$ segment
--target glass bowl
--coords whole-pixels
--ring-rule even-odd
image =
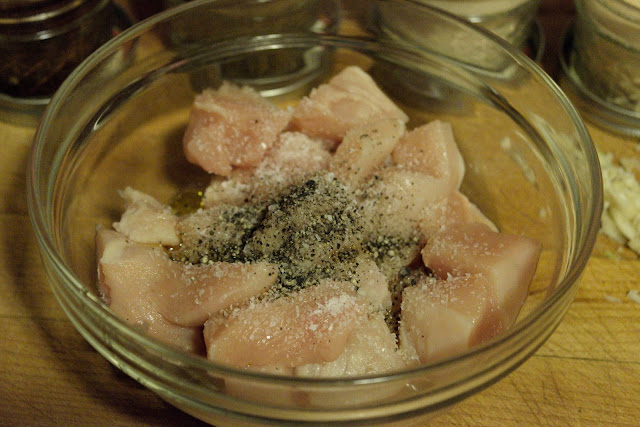
[[[358,10],[338,9],[337,3],[311,0],[301,9],[294,0],[252,1],[190,2],[143,21],[107,43],[74,71],[53,97],[36,132],[28,170],[28,199],[31,218],[50,284],[57,299],[79,332],[110,362],[172,404],[201,419],[216,424],[383,422],[422,416],[429,417],[497,381],[531,356],[554,331],[573,299],[599,227],[602,197],[600,172],[596,152],[582,121],[564,95],[539,67],[510,45],[454,16],[410,1],[394,2],[415,25],[423,24],[426,32],[452,32],[490,47],[492,62],[454,49],[445,42],[418,47],[388,32],[377,17],[387,2],[358,2]],[[503,231],[530,236],[542,242],[542,255],[524,306],[515,325],[505,333],[458,356],[416,368],[381,376],[321,380],[284,377],[233,369],[175,350],[142,334],[112,313],[97,294],[94,235],[97,226],[109,226],[119,218],[122,206],[117,191],[129,185],[167,202],[182,190],[208,182],[209,176],[183,159],[181,141],[194,95],[204,88],[228,80],[251,85],[279,105],[288,105],[346,65],[361,65],[410,117],[409,128],[435,118],[450,120],[468,169],[461,189]]]

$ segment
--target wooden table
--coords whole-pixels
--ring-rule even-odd
[[[166,404],[153,394],[113,367],[84,341],[62,312],[47,284],[28,217],[25,196],[25,170],[33,129],[0,122],[0,141],[2,145],[0,193],[0,280],[0,425],[199,425],[198,421]],[[515,425],[640,425],[640,305],[626,298],[626,291],[640,288],[640,260],[636,254],[600,236],[586,270],[576,299],[563,322],[545,345],[516,371],[484,391],[470,398],[435,420],[432,424]],[[547,13],[544,2],[541,19],[547,31],[547,54],[543,63],[553,73],[559,35],[572,11]],[[640,152],[634,149],[636,142],[617,138],[590,126],[595,143],[602,149],[623,156],[640,158]],[[610,297],[617,297],[622,302],[612,302]]]

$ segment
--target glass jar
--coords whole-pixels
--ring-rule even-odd
[[[0,2],[0,76],[0,117],[11,121],[22,114],[41,113],[51,96],[76,66],[96,49],[110,39],[115,33],[131,24],[129,18],[109,0],[9,0]],[[19,117],[16,121],[23,121],[24,117]]]
[[[577,2],[577,18],[575,26],[574,46],[576,71],[585,84],[605,100],[625,108],[640,112],[640,0],[582,0]]]
[[[640,0],[580,0],[576,2],[577,14],[573,28],[567,33],[562,58],[568,90],[580,95],[576,103],[589,119],[612,130],[627,134],[640,135]]]
[[[478,25],[502,38],[517,47],[523,47],[532,32],[539,0],[421,0],[422,3],[447,11]]]
[[[81,1],[68,0],[64,1],[12,1],[8,7],[4,6],[0,9],[0,57],[4,58],[0,63],[0,92],[16,97],[27,97],[51,95],[72,69],[94,50],[109,39],[111,35],[108,21],[98,16],[109,2],[105,0],[97,0]]]
[[[494,43],[490,43],[485,39],[470,39],[462,32],[447,33],[437,22],[430,22],[422,16],[412,15],[410,8],[390,2],[379,2],[377,22],[383,34],[396,41],[407,41],[418,46],[436,50],[461,61],[482,64],[483,68],[489,69],[502,70],[504,57]],[[522,51],[528,50],[531,57],[537,61],[541,59],[544,44],[539,26],[534,25],[539,0],[420,0],[419,4],[437,7],[468,21],[496,35]],[[537,35],[533,30],[538,29]]]

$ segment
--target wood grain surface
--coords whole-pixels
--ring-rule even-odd
[[[57,303],[47,284],[28,217],[25,195],[25,169],[34,129],[0,122],[0,141],[2,145],[0,191],[0,309],[0,425],[199,425],[198,421],[166,404],[153,394],[113,367],[77,333]],[[579,292],[563,322],[543,347],[517,370],[502,380],[431,421],[433,425],[640,425],[640,305],[625,297],[628,290],[640,288],[640,261],[637,255],[600,235],[584,274]],[[543,63],[550,73],[554,72],[559,35],[571,18],[572,10],[568,2],[559,2],[555,8],[551,2],[544,2],[540,18],[546,30],[547,48]],[[592,137],[600,149],[622,156],[640,158],[635,141],[622,139],[590,126]]]

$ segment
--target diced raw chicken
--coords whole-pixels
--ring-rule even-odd
[[[335,147],[351,128],[362,125],[375,119],[394,118],[405,122],[409,121],[407,115],[393,103],[380,89],[372,78],[360,68],[355,66],[349,66],[336,75],[327,83],[312,90],[309,96],[302,99],[294,111],[291,123],[293,128],[313,137],[321,138],[329,143],[330,147]]]
[[[115,231],[100,229],[96,236],[96,242],[98,261],[98,278],[100,291],[105,301],[116,314],[126,321],[138,327],[150,335],[164,342],[189,352],[204,354],[204,345],[201,327],[184,327],[169,321],[157,311],[153,295],[153,283],[159,279],[163,273],[162,249],[136,244],[129,243],[123,235]]]
[[[135,308],[138,292],[144,292],[144,310],[156,312],[175,324],[188,327],[201,326],[210,316],[231,305],[239,304],[263,292],[274,284],[277,279],[277,267],[264,263],[247,264],[235,263],[216,263],[200,265],[189,264],[172,261],[162,249],[128,242],[124,236],[115,232],[99,231],[99,238],[103,251],[99,260],[100,276],[100,286],[110,307],[126,317]]]
[[[191,112],[189,122],[183,138],[183,147],[187,160],[200,166],[207,172],[227,176],[231,173],[233,166],[242,167],[250,167],[259,165],[268,150],[275,142],[278,135],[288,124],[292,112],[279,109],[249,87],[240,87],[225,82],[218,90],[206,90],[196,96]]]
[[[463,178],[465,169],[464,161],[455,141],[450,123],[436,120],[405,133],[394,149],[392,154],[393,162],[404,167],[410,171],[425,173],[441,180],[448,190],[452,191],[459,188]]]
[[[247,201],[251,187],[247,174],[247,170],[236,169],[227,177],[214,175],[204,192],[202,203],[205,208],[209,208],[218,204],[222,204],[241,205]]]
[[[535,272],[540,251],[540,244],[528,237],[496,232],[486,225],[476,222],[449,228],[432,236],[422,250],[423,261],[439,278],[446,279],[449,275],[460,276],[471,274],[482,274],[491,284],[495,290],[497,298],[497,306],[506,325],[513,325],[527,294],[529,285]]]
[[[313,363],[324,363],[336,360],[343,352],[349,338],[369,311],[367,302],[357,297],[352,285],[348,283],[332,282],[327,281],[304,289],[290,296],[284,296],[274,300],[257,302],[233,309],[226,316],[220,315],[211,318],[205,325],[204,333],[208,358],[213,361],[219,362],[242,368],[265,367],[295,367]]]
[[[265,200],[283,192],[288,187],[299,185],[305,180],[317,172],[327,169],[331,155],[320,140],[313,139],[300,132],[282,132],[276,144],[269,152],[262,163],[257,168],[253,176],[251,194],[253,200]]]
[[[272,367],[252,367],[252,370],[280,375],[317,378],[335,378],[381,374],[400,370],[406,368],[408,364],[402,352],[398,350],[395,335],[390,332],[381,313],[377,313],[362,321],[360,326],[356,328],[350,336],[342,353],[335,361],[323,363],[311,363],[294,368]],[[318,408],[334,408],[338,405],[374,403],[401,392],[405,385],[401,383],[387,384],[382,387],[372,387],[357,393],[351,391],[327,390],[315,392],[308,392],[301,390],[292,391],[286,385],[282,386],[276,383],[264,386],[253,381],[233,378],[225,381],[226,389],[230,394],[245,399],[279,405],[287,404],[308,405]]]
[[[122,194],[128,205],[120,221],[113,224],[117,231],[97,231],[99,291],[116,314],[162,341],[233,367],[277,375],[329,378],[382,374],[451,356],[494,337],[515,323],[535,271],[541,245],[525,237],[498,233],[491,221],[459,191],[466,169],[449,123],[436,120],[406,133],[407,116],[377,86],[373,79],[358,67],[348,67],[302,100],[294,110],[280,110],[250,88],[225,83],[217,90],[206,90],[196,97],[182,144],[187,160],[214,174],[200,209],[178,216],[152,197],[127,187]],[[403,383],[377,388],[371,383],[360,393],[332,393],[290,389],[285,385],[256,385],[254,381],[226,377],[227,393],[270,404],[299,404],[322,408],[345,404],[369,404],[401,391]]]
[[[418,222],[422,219],[424,210],[427,206],[445,198],[448,194],[448,190],[442,186],[440,180],[423,173],[410,171],[396,167],[388,167],[380,170],[371,186],[365,190],[366,197],[363,203],[363,213],[367,216],[372,227],[370,231],[373,236],[383,234],[405,236],[417,230]]]
[[[119,222],[113,224],[114,229],[123,234],[132,241],[140,243],[151,244],[176,245],[181,243],[176,229],[177,217],[168,206],[162,204],[151,196],[127,186],[120,194],[125,201],[125,210]]]
[[[339,377],[381,374],[387,372],[400,370],[408,366],[398,349],[395,336],[390,332],[382,313],[375,313],[361,323],[359,327],[351,334],[341,355],[333,361],[326,363],[318,363],[308,364],[295,368],[293,375],[307,377]]]
[[[254,169],[235,169],[228,178],[214,177],[205,192],[203,202],[205,207],[210,207],[219,203],[242,204],[248,201],[259,202],[275,196],[283,191],[287,187],[297,185],[317,172],[327,169],[331,155],[320,140],[313,139],[299,132],[283,132],[279,136],[277,141],[259,165]]]
[[[244,253],[252,258],[276,259],[281,263],[287,264],[286,272],[281,275],[295,281],[307,277],[319,268],[333,269],[336,256],[345,251],[354,250],[360,246],[362,237],[358,225],[359,218],[356,200],[352,193],[330,173],[322,175],[316,175],[299,186],[290,189],[272,202],[268,207],[259,228],[253,233],[244,248]]]
[[[447,197],[433,203],[428,204],[422,213],[422,217],[419,222],[419,227],[422,236],[428,237],[449,227],[456,227],[460,225],[475,222],[486,224],[494,231],[498,231],[497,227],[462,193],[457,190],[448,195]]]
[[[230,306],[237,305],[264,292],[276,282],[278,275],[277,267],[267,263],[244,264],[219,262],[205,265],[197,265],[177,263],[171,263],[173,276],[161,278],[155,298],[158,311],[171,321],[184,326],[202,326],[209,317]]]
[[[346,132],[344,138],[331,159],[330,169],[339,179],[355,187],[371,174],[391,153],[405,130],[404,122],[398,119],[379,119],[353,128]]]
[[[482,275],[465,275],[456,277],[450,276],[445,280],[436,279],[432,277],[423,279],[415,285],[404,289],[402,298],[399,337],[401,349],[409,356],[417,358],[422,364],[460,353],[473,346],[488,340],[500,333],[506,328],[498,311],[495,289]]]
[[[261,213],[259,209],[249,205],[232,205],[221,203],[208,208],[198,210],[190,214],[181,217],[177,224],[177,228],[182,244],[172,249],[171,258],[178,261],[194,263],[204,263],[220,261],[232,262],[239,260],[245,241],[259,221]]]
[[[374,261],[366,257],[360,257],[356,262],[357,264],[353,280],[357,285],[357,295],[368,300],[371,304],[373,311],[385,312],[391,308],[391,295],[389,290],[387,278],[380,270]]]

